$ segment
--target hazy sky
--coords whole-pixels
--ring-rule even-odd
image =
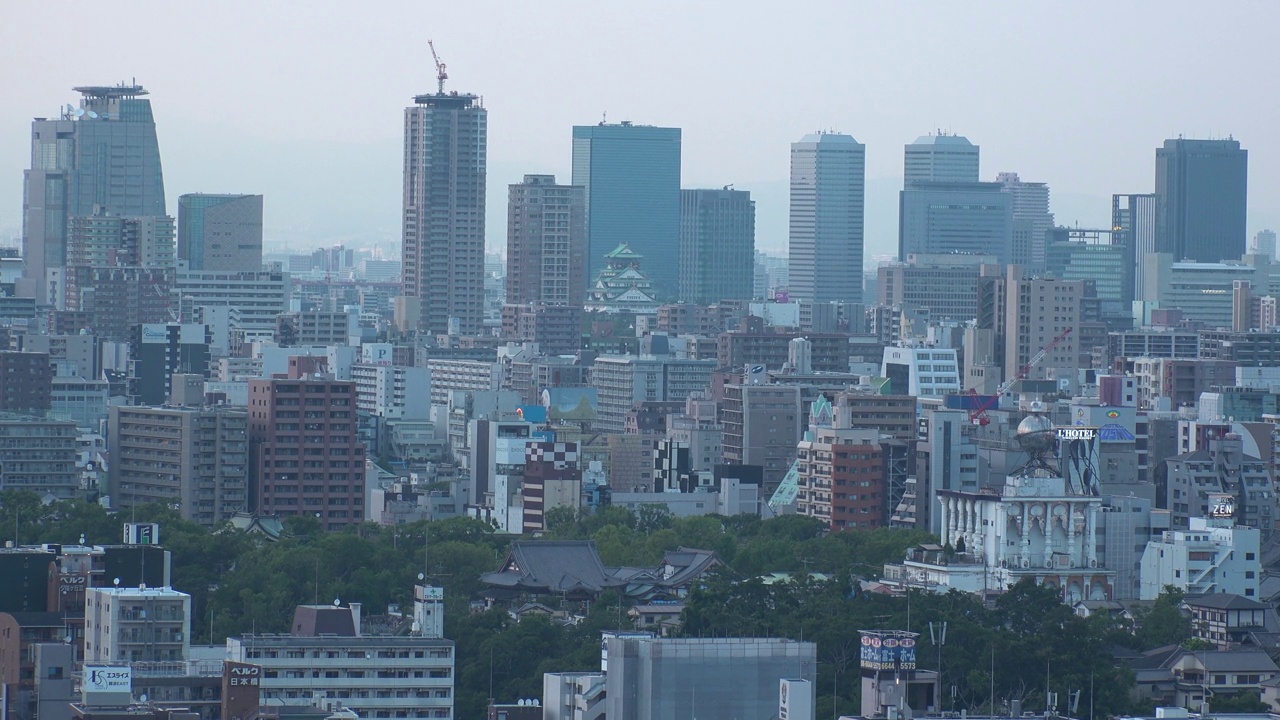
[[[426,40],[432,37],[452,76],[446,88],[482,95],[489,112],[488,241],[495,248],[505,244],[506,186],[528,172],[569,177],[571,125],[608,120],[683,127],[683,186],[712,187],[731,183],[756,195],[760,249],[785,250],[789,143],[818,128],[845,131],[867,146],[867,255],[896,252],[896,222],[904,143],[941,127],[981,145],[983,180],[1007,170],[1050,185],[1059,224],[1107,225],[1110,193],[1154,191],[1154,149],[1167,137],[1236,137],[1250,153],[1249,233],[1280,226],[1280,86],[1276,48],[1280,2],[1231,2],[721,2],[316,2],[227,1],[207,2],[15,2],[0,12],[0,242],[20,236],[23,169],[28,168],[30,121],[77,99],[70,87],[135,79],[152,93],[171,212],[185,192],[244,192],[265,194],[267,242],[300,248],[325,244],[399,243],[402,109],[416,93],[433,92],[436,79]]]

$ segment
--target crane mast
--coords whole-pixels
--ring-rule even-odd
[[[429,39],[428,45],[432,55],[437,72],[436,77],[438,84],[438,94],[444,95],[444,85],[445,81],[448,77],[446,66],[440,59],[434,47],[433,41]]]

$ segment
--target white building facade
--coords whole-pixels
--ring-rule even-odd
[[[1189,594],[1227,593],[1258,599],[1262,570],[1260,560],[1260,531],[1256,528],[1236,526],[1232,520],[1195,517],[1189,519],[1189,530],[1166,530],[1160,539],[1149,542],[1142,558],[1140,594],[1143,600],[1155,600],[1166,586],[1173,586]]]

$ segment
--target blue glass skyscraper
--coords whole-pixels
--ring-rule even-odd
[[[604,255],[624,242],[645,258],[643,269],[653,282],[661,299],[674,299],[678,293],[679,273],[681,129],[623,123],[573,127],[572,184],[586,187],[588,254],[588,286],[605,264]]]

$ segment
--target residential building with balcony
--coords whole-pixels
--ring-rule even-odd
[[[152,588],[143,585],[138,587],[105,587],[87,588],[85,596],[85,662],[92,663],[184,662],[190,657],[190,596],[168,587]]]
[[[356,383],[349,381],[336,381],[323,375],[308,374],[305,378],[294,372],[293,376],[249,381],[249,427],[251,479],[256,510],[265,514],[290,515],[315,515],[326,529],[334,530],[363,522],[365,450],[357,435]]]
[[[183,518],[215,530],[236,514],[250,509],[248,466],[248,415],[243,409],[228,407],[155,407],[111,406],[109,410],[109,453],[108,491],[116,508],[124,509],[151,503],[176,506]]]

